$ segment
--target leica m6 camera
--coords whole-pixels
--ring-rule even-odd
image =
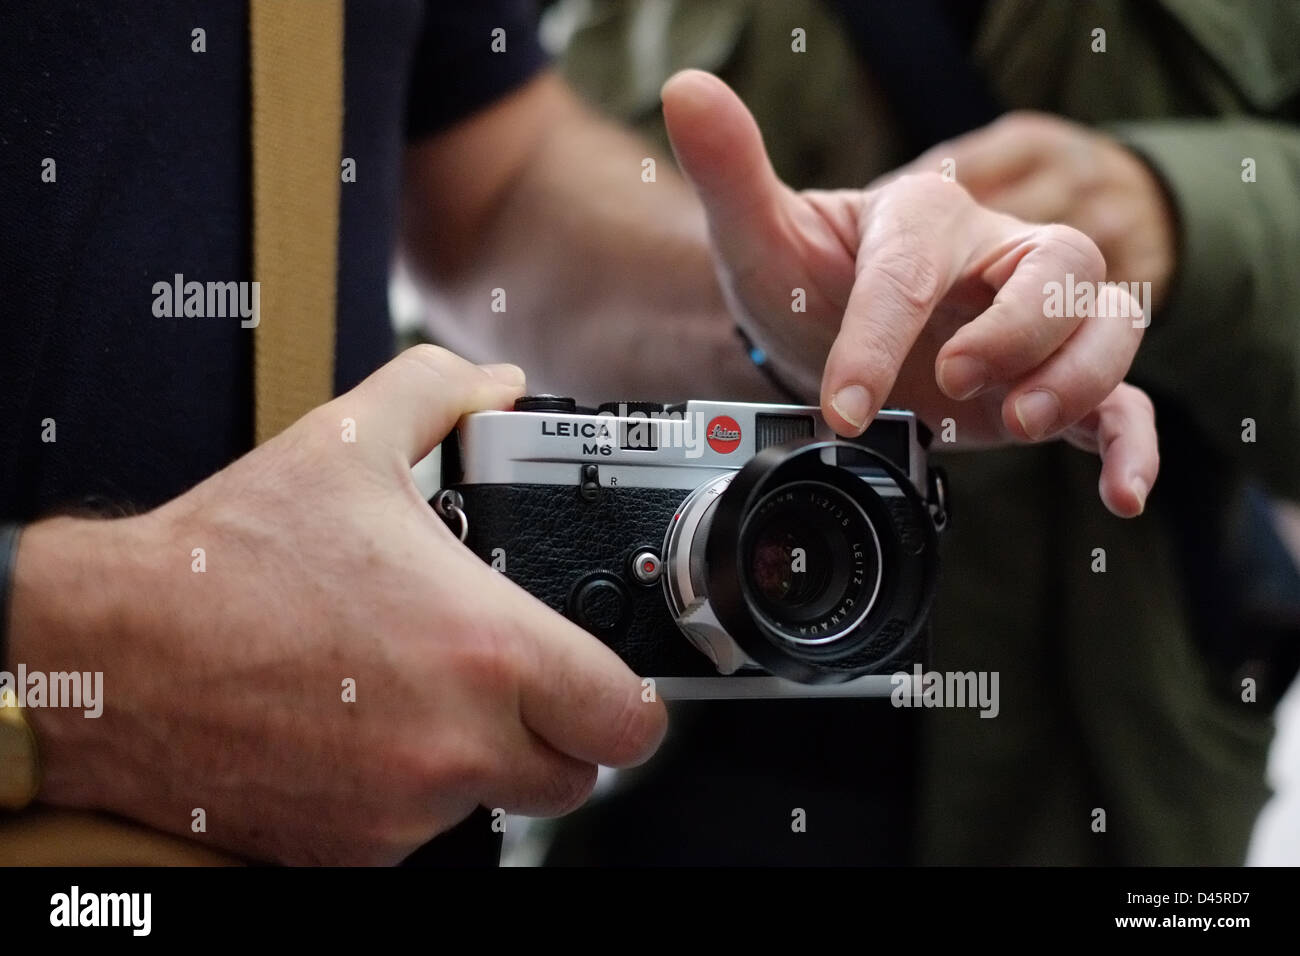
[[[443,488],[430,503],[473,552],[503,574],[607,644],[637,673],[671,698],[870,696],[889,694],[889,674],[921,664],[938,566],[937,533],[948,520],[942,473],[926,465],[927,432],[912,412],[884,409],[859,439],[837,438],[814,407],[699,401],[672,406],[627,401],[582,409],[571,398],[543,395],[518,399],[514,410],[470,413],[443,446]]]

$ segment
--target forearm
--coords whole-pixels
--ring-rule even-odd
[[[479,358],[514,361],[527,369],[532,387],[593,399],[618,397],[772,399],[777,393],[745,355],[716,277],[702,208],[669,160],[655,156],[655,181],[642,181],[646,145],[585,110],[562,88],[547,91],[552,117],[527,159],[491,205],[491,214],[464,231],[472,236],[473,255],[448,256],[443,213],[423,190],[408,195],[406,249],[416,271],[432,281],[445,302],[447,319],[433,330],[441,342]],[[432,146],[412,148],[411,165],[422,164]]]

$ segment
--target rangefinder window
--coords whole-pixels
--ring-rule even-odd
[[[905,421],[876,419],[861,436],[845,441],[867,448],[880,454],[901,467],[907,466],[911,438],[909,424]],[[837,463],[842,467],[853,467],[845,453],[841,452],[837,457]],[[874,473],[883,471],[873,466],[864,470]]]
[[[755,452],[759,452],[771,446],[795,440],[814,438],[815,422],[811,415],[795,415],[758,413],[755,417],[756,427],[756,443]]]

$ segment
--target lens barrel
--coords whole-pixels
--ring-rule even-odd
[[[937,582],[937,536],[925,502],[902,470],[880,453],[850,442],[805,440],[765,448],[738,472],[720,493],[688,498],[679,515],[693,540],[673,543],[689,552],[694,593],[707,599],[719,624],[746,655],[770,673],[803,683],[835,683],[886,670],[916,653]],[[866,473],[888,476],[887,481],[867,482]],[[693,502],[706,513],[687,514]]]

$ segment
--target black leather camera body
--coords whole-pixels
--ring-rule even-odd
[[[443,446],[443,490],[430,502],[473,552],[494,568],[610,646],[639,676],[652,678],[664,696],[680,698],[888,695],[890,674],[922,660],[926,623],[937,580],[937,533],[947,520],[942,474],[927,467],[924,428],[909,411],[884,409],[859,439],[836,438],[815,407],[696,401],[673,406],[631,401],[581,409],[572,399],[546,395],[521,398],[513,411],[469,414]]]

